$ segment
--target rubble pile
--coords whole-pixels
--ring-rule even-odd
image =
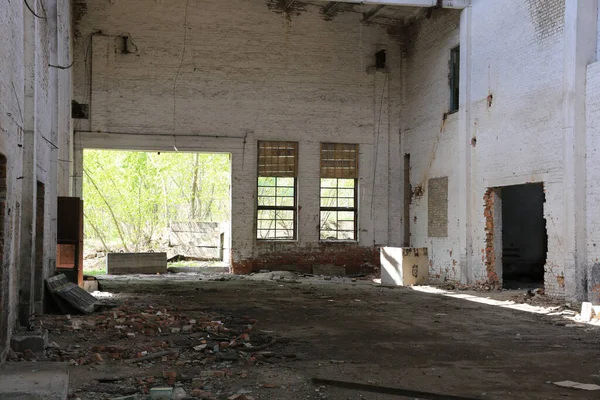
[[[219,398],[224,394],[236,399],[252,399],[251,395],[236,393],[223,393],[227,379],[247,377],[249,368],[262,363],[271,363],[278,358],[289,359],[294,355],[279,354],[266,350],[278,342],[267,333],[254,330],[257,321],[247,316],[227,316],[211,314],[201,310],[159,307],[148,304],[125,303],[117,308],[87,316],[53,315],[44,316],[40,323],[42,328],[49,330],[51,338],[56,340],[47,347],[44,357],[45,361],[69,362],[74,368],[82,367],[110,373],[115,365],[133,369],[132,376],[108,376],[89,382],[77,390],[76,394],[89,393],[103,394],[96,397],[86,395],[84,398],[113,398],[117,395],[150,395],[150,399],[158,391],[171,389],[171,398],[186,398],[190,397],[208,399]],[[13,360],[36,360],[35,356],[29,352],[11,354]]]

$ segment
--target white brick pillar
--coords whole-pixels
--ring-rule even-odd
[[[585,192],[586,172],[585,168],[586,136],[585,102],[586,96],[586,75],[587,65],[595,60],[596,52],[597,18],[598,7],[597,0],[566,0],[565,9],[563,83],[563,131],[564,145],[563,149],[564,179],[565,256],[564,260],[565,280],[565,295],[571,298],[584,299],[587,295],[586,240],[586,209]]]
[[[460,278],[462,283],[474,282],[475,279],[472,270],[472,214],[475,210],[472,210],[471,175],[471,137],[470,122],[471,84],[471,7],[467,7],[461,12],[460,27],[460,61],[459,94],[458,138],[459,164],[459,213],[460,265]]]

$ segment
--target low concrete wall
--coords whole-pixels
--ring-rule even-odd
[[[167,253],[108,253],[106,261],[107,265],[107,273],[111,275],[134,274],[153,274],[160,273],[162,274],[167,272]]]

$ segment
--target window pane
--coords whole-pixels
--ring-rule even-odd
[[[349,198],[353,198],[354,196],[354,189],[339,189],[338,192],[338,196],[340,197]]]
[[[277,185],[280,186],[288,186],[293,187],[294,185],[294,178],[277,178]]]
[[[274,206],[275,204],[275,197],[268,197],[262,196],[258,198],[258,205],[261,206]]]
[[[273,238],[274,236],[274,231],[270,230],[258,230],[257,233],[257,238],[260,239],[266,239]]]
[[[293,207],[294,205],[294,198],[292,197],[282,197],[284,198],[279,197],[278,199],[277,197],[277,203],[276,205],[280,207]]]
[[[337,207],[337,198],[333,197],[331,197],[323,198],[322,196],[321,201],[321,207]]]
[[[258,181],[258,198],[257,203],[259,207],[272,207],[272,209],[262,209],[257,211],[257,238],[262,239],[294,239],[295,237],[295,204],[295,178],[289,177],[261,177]],[[279,210],[280,207],[288,207],[292,210]]]
[[[320,238],[322,240],[328,240],[337,239],[337,232],[335,231],[321,231]]]
[[[274,220],[258,220],[257,222],[257,226],[259,230],[269,230],[273,228],[274,228],[275,225]]]
[[[328,179],[325,178],[321,179],[321,187],[337,187],[337,179]]]
[[[275,186],[275,184],[276,178],[272,177],[259,177],[258,180],[258,186]]]
[[[339,199],[338,200],[338,207],[344,207],[353,208],[354,206],[354,198],[341,198]]]
[[[258,219],[261,220],[267,220],[274,219],[275,217],[275,210],[258,210]]]
[[[321,207],[333,208],[333,210],[326,211],[322,210],[320,214],[320,236],[321,240],[356,240],[356,224],[354,211],[343,211],[344,209],[356,207],[355,188],[356,180],[352,179],[321,179],[321,188],[320,192],[321,196],[320,203]],[[331,188],[323,187],[326,182]]]
[[[259,187],[258,190],[258,195],[261,196],[275,196],[276,193],[275,188],[276,187]]]
[[[342,219],[338,220],[338,229],[341,231],[354,231],[354,221],[352,220],[340,220]]]
[[[355,240],[355,236],[353,231],[340,231],[338,235],[340,240]]]
[[[338,212],[338,219],[341,220],[350,221],[354,221],[354,212]]]
[[[277,210],[276,213],[277,219],[288,220],[293,220],[294,214],[295,213],[291,210]]]
[[[355,180],[353,179],[339,179],[338,182],[339,182],[338,184],[340,188],[354,188],[355,186]]]
[[[285,188],[279,187],[277,189],[277,196],[293,196],[294,194],[294,190],[293,188],[289,188],[283,187]]]

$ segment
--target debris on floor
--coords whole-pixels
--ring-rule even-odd
[[[229,396],[237,393],[223,393],[222,383],[234,375],[242,378],[248,375],[248,369],[261,364],[292,360],[295,356],[273,350],[275,344],[281,342],[269,334],[254,330],[256,320],[248,316],[226,315],[208,312],[199,307],[170,307],[135,301],[125,301],[114,309],[89,315],[47,315],[40,319],[41,326],[50,332],[51,337],[58,339],[69,338],[60,345],[54,342],[46,348],[45,356],[39,357],[28,351],[15,353],[15,360],[43,360],[70,363],[73,367],[104,371],[111,374],[84,384],[76,393],[87,393],[87,398],[97,398],[89,395],[95,394],[100,398],[113,398],[117,396],[148,395],[152,398],[182,399],[192,397],[212,399],[223,394]],[[111,375],[114,367],[128,367],[138,373],[128,376]],[[237,396],[241,399],[250,397]]]
[[[561,381],[559,382],[553,382],[553,384],[557,386],[575,389],[582,390],[586,390],[591,391],[600,390],[600,386],[595,384],[587,384],[571,381]]]

